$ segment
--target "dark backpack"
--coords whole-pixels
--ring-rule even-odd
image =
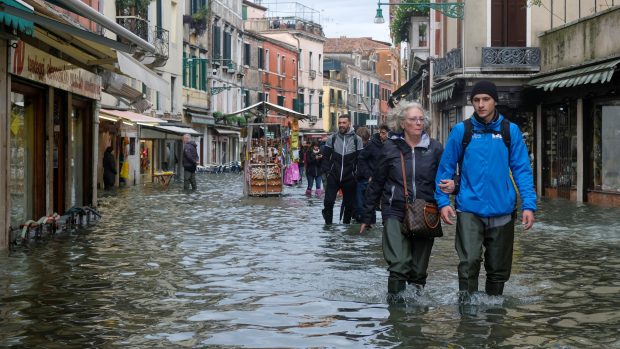
[[[500,134],[508,151],[508,161],[510,164],[511,147],[510,122],[508,119],[504,118],[501,123],[501,130],[499,131],[484,129],[486,130],[474,130],[473,124],[471,118],[463,121],[464,127],[464,131],[462,141],[462,147],[458,162],[458,171],[454,178],[455,184],[455,188],[452,195],[457,195],[460,188],[460,175],[465,151],[471,140],[474,133],[484,134],[487,133],[491,133],[495,135]]]

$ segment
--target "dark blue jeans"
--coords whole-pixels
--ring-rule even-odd
[[[312,188],[315,181],[316,183],[316,190],[321,189],[322,181],[322,176],[315,176],[317,177],[308,174],[307,177],[308,184],[307,188],[308,190],[312,190]]]

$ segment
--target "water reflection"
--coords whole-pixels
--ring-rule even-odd
[[[532,232],[517,231],[513,274],[502,298],[476,294],[468,305],[458,306],[454,229],[446,228],[445,237],[438,240],[431,256],[428,285],[420,296],[408,288],[403,303],[387,305],[386,294],[387,273],[381,250],[381,230],[376,228],[360,236],[357,226],[324,226],[320,215],[321,199],[304,197],[304,188],[287,188],[287,195],[280,198],[243,198],[240,175],[201,175],[196,192],[183,193],[181,184],[173,184],[167,191],[147,186],[118,191],[100,200],[104,220],[82,231],[57,237],[31,249],[0,258],[5,267],[0,272],[0,346],[20,348],[44,347],[49,348],[121,347],[152,348],[229,346],[242,347],[327,347],[340,348],[379,347],[472,348],[483,347],[618,348],[620,269],[620,210],[586,206],[562,201],[542,202],[537,225]]]

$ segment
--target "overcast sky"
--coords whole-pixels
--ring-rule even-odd
[[[374,24],[373,22],[377,7],[377,0],[279,0],[280,3],[296,1],[321,13],[321,23],[326,36],[331,37],[347,36],[348,37],[371,37],[378,40],[390,42],[389,33],[386,14],[389,12],[387,6],[382,6],[383,12],[387,22],[383,24]],[[278,2],[278,0],[266,0],[262,3],[271,3]]]

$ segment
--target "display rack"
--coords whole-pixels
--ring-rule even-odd
[[[253,196],[260,196],[281,195],[283,190],[283,172],[281,164],[282,148],[282,128],[280,124],[272,123],[249,123],[248,126],[246,165],[246,185],[245,187],[246,195]]]

